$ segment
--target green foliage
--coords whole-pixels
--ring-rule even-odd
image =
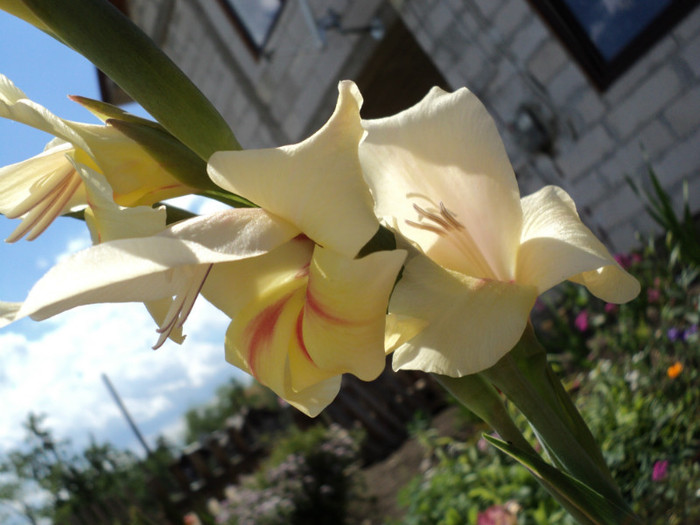
[[[700,420],[697,416],[700,403],[700,348],[698,330],[700,319],[700,285],[698,266],[684,257],[679,241],[671,235],[659,241],[650,241],[637,253],[617,256],[618,261],[640,280],[642,291],[639,298],[625,305],[609,305],[593,297],[577,285],[567,284],[560,287],[557,294],[543,302],[535,318],[536,328],[556,367],[563,373],[582,415],[602,449],[605,458],[627,501],[644,523],[671,525],[700,523],[700,499],[697,492],[700,485]],[[464,445],[423,437],[433,458],[432,467],[403,490],[401,498],[408,515],[400,523],[409,525],[475,523],[479,514],[497,506],[519,507],[516,523],[572,523],[572,518],[565,513],[523,468],[502,457],[494,450],[482,450],[472,442]],[[524,420],[516,418],[521,427]]]
[[[241,412],[244,408],[267,408],[278,409],[277,396],[268,389],[263,387],[257,383],[245,387],[234,379],[227,384],[217,389],[215,400],[208,404],[190,409],[185,413],[185,443],[191,443],[197,441],[201,436],[209,434],[217,430],[224,428],[226,419]]]
[[[638,196],[645,196],[647,203],[646,208],[651,217],[677,242],[684,262],[688,264],[700,265],[700,232],[693,217],[689,206],[687,181],[684,181],[684,198],[682,216],[678,217],[669,196],[661,185],[656,174],[651,166],[647,167],[652,190],[640,189],[631,178],[627,177],[627,181]]]
[[[659,353],[659,348],[647,347],[640,352],[618,362],[603,360],[588,374],[579,397],[583,414],[600,443],[605,457],[624,495],[645,523],[680,524],[700,522],[700,502],[696,493],[700,484],[700,466],[697,455],[700,448],[700,421],[697,416],[697,410],[700,405],[700,372],[700,352],[697,344],[690,344],[683,351],[683,368],[675,378],[674,365],[679,356]]]
[[[514,461],[504,456],[482,439],[461,443],[448,438],[438,438],[432,430],[419,434],[419,439],[425,444],[432,460],[431,466],[426,472],[412,480],[399,494],[399,503],[406,508],[406,516],[399,522],[404,525],[461,525],[467,523],[477,523],[478,514],[494,506],[503,506],[514,510],[521,508],[520,523],[546,524],[553,523],[575,523],[558,505],[527,471]]]
[[[74,453],[69,442],[55,440],[50,430],[44,428],[44,417],[30,414],[25,425],[27,434],[23,448],[9,451],[0,462],[0,501],[11,502],[17,514],[22,515],[31,523],[36,523],[39,517],[49,517],[54,523],[82,522],[94,522],[98,514],[112,515],[108,502],[118,502],[125,507],[133,506],[143,517],[157,515],[159,506],[148,486],[149,479],[163,472],[172,456],[166,443],[161,440],[151,457],[142,462],[130,452],[118,450],[109,444],[99,444],[93,441],[80,453]]]
[[[359,470],[359,441],[345,430],[337,426],[325,427],[318,425],[306,430],[293,428],[278,442],[260,472],[246,484],[235,489],[223,504],[222,511],[217,518],[221,522],[233,525],[308,525],[333,523],[339,525],[350,523],[352,519],[353,504],[359,497],[357,474]]]

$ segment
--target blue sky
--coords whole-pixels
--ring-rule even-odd
[[[61,438],[69,438],[77,445],[85,444],[89,436],[139,451],[138,445],[102,383],[101,374],[107,373],[150,444],[158,433],[176,437],[181,427],[181,416],[188,408],[208,401],[217,387],[232,377],[245,378],[243,374],[224,361],[223,336],[228,322],[224,316],[200,298],[185,326],[188,337],[182,347],[168,342],[157,352],[150,349],[156,339],[155,326],[142,304],[102,305],[79,308],[41,323],[23,320],[0,330],[0,404],[0,452],[19,444],[23,436],[21,425],[30,411],[48,414],[48,426]],[[61,117],[81,121],[95,121],[87,111],[66,98],[71,93],[99,99],[96,73],[93,66],[83,58],[27,24],[0,11],[0,72],[8,77],[33,100]],[[60,217],[42,236],[32,242],[0,243],[0,300],[21,301],[32,285],[56,260],[89,244],[89,237],[83,222]],[[39,153],[51,137],[26,126],[0,119],[0,167],[23,160]],[[5,239],[19,222],[0,217],[0,238]],[[189,200],[181,203],[201,211],[200,202]]]

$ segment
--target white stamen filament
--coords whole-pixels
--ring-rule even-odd
[[[161,347],[168,338],[174,329],[182,327],[190,313],[196,300],[213,265],[209,264],[195,267],[192,275],[183,289],[176,294],[166,315],[164,320],[156,331],[160,334],[159,338],[152,348],[155,350]]]
[[[409,220],[405,221],[408,225],[434,233],[452,244],[464,257],[469,267],[477,274],[473,277],[489,278],[494,279],[496,275],[486,260],[463,223],[458,221],[456,216],[446,208],[443,202],[439,202],[440,213],[428,211],[414,203],[413,207],[418,214],[418,222]]]

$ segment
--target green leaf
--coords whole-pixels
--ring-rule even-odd
[[[483,435],[484,439],[495,447],[513,458],[529,470],[569,513],[582,524],[613,525],[641,524],[642,523],[630,510],[623,508],[607,499],[589,487],[574,478],[544,462],[539,456],[522,451],[511,444],[487,435]]]
[[[165,130],[162,126],[156,122],[130,113],[120,107],[101,101],[82,96],[72,95],[67,98],[73,101],[80,104],[87,109],[105,123],[109,119],[113,119],[150,126],[158,129]]]
[[[241,149],[233,133],[221,115],[184,73],[134,24],[115,7],[106,0],[72,0],[68,2],[57,2],[53,0],[24,0],[24,4],[63,42],[87,58],[114,81],[172,134],[205,161],[216,151]]]

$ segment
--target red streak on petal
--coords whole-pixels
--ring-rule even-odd
[[[249,342],[248,347],[248,363],[252,375],[257,378],[257,366],[260,355],[271,342],[274,330],[285,305],[292,295],[289,294],[261,311],[246,327],[245,334],[246,338]]]
[[[296,324],[296,333],[297,341],[305,357],[309,362],[313,363],[313,360],[307,350],[303,337],[303,317],[304,311],[302,310],[299,314]]]
[[[347,325],[351,323],[346,319],[335,316],[326,311],[323,306],[314,296],[307,287],[306,300],[306,306],[317,315],[326,321],[334,324]]]
[[[295,278],[301,278],[306,277],[309,275],[310,267],[310,262],[303,267],[295,274]]]

